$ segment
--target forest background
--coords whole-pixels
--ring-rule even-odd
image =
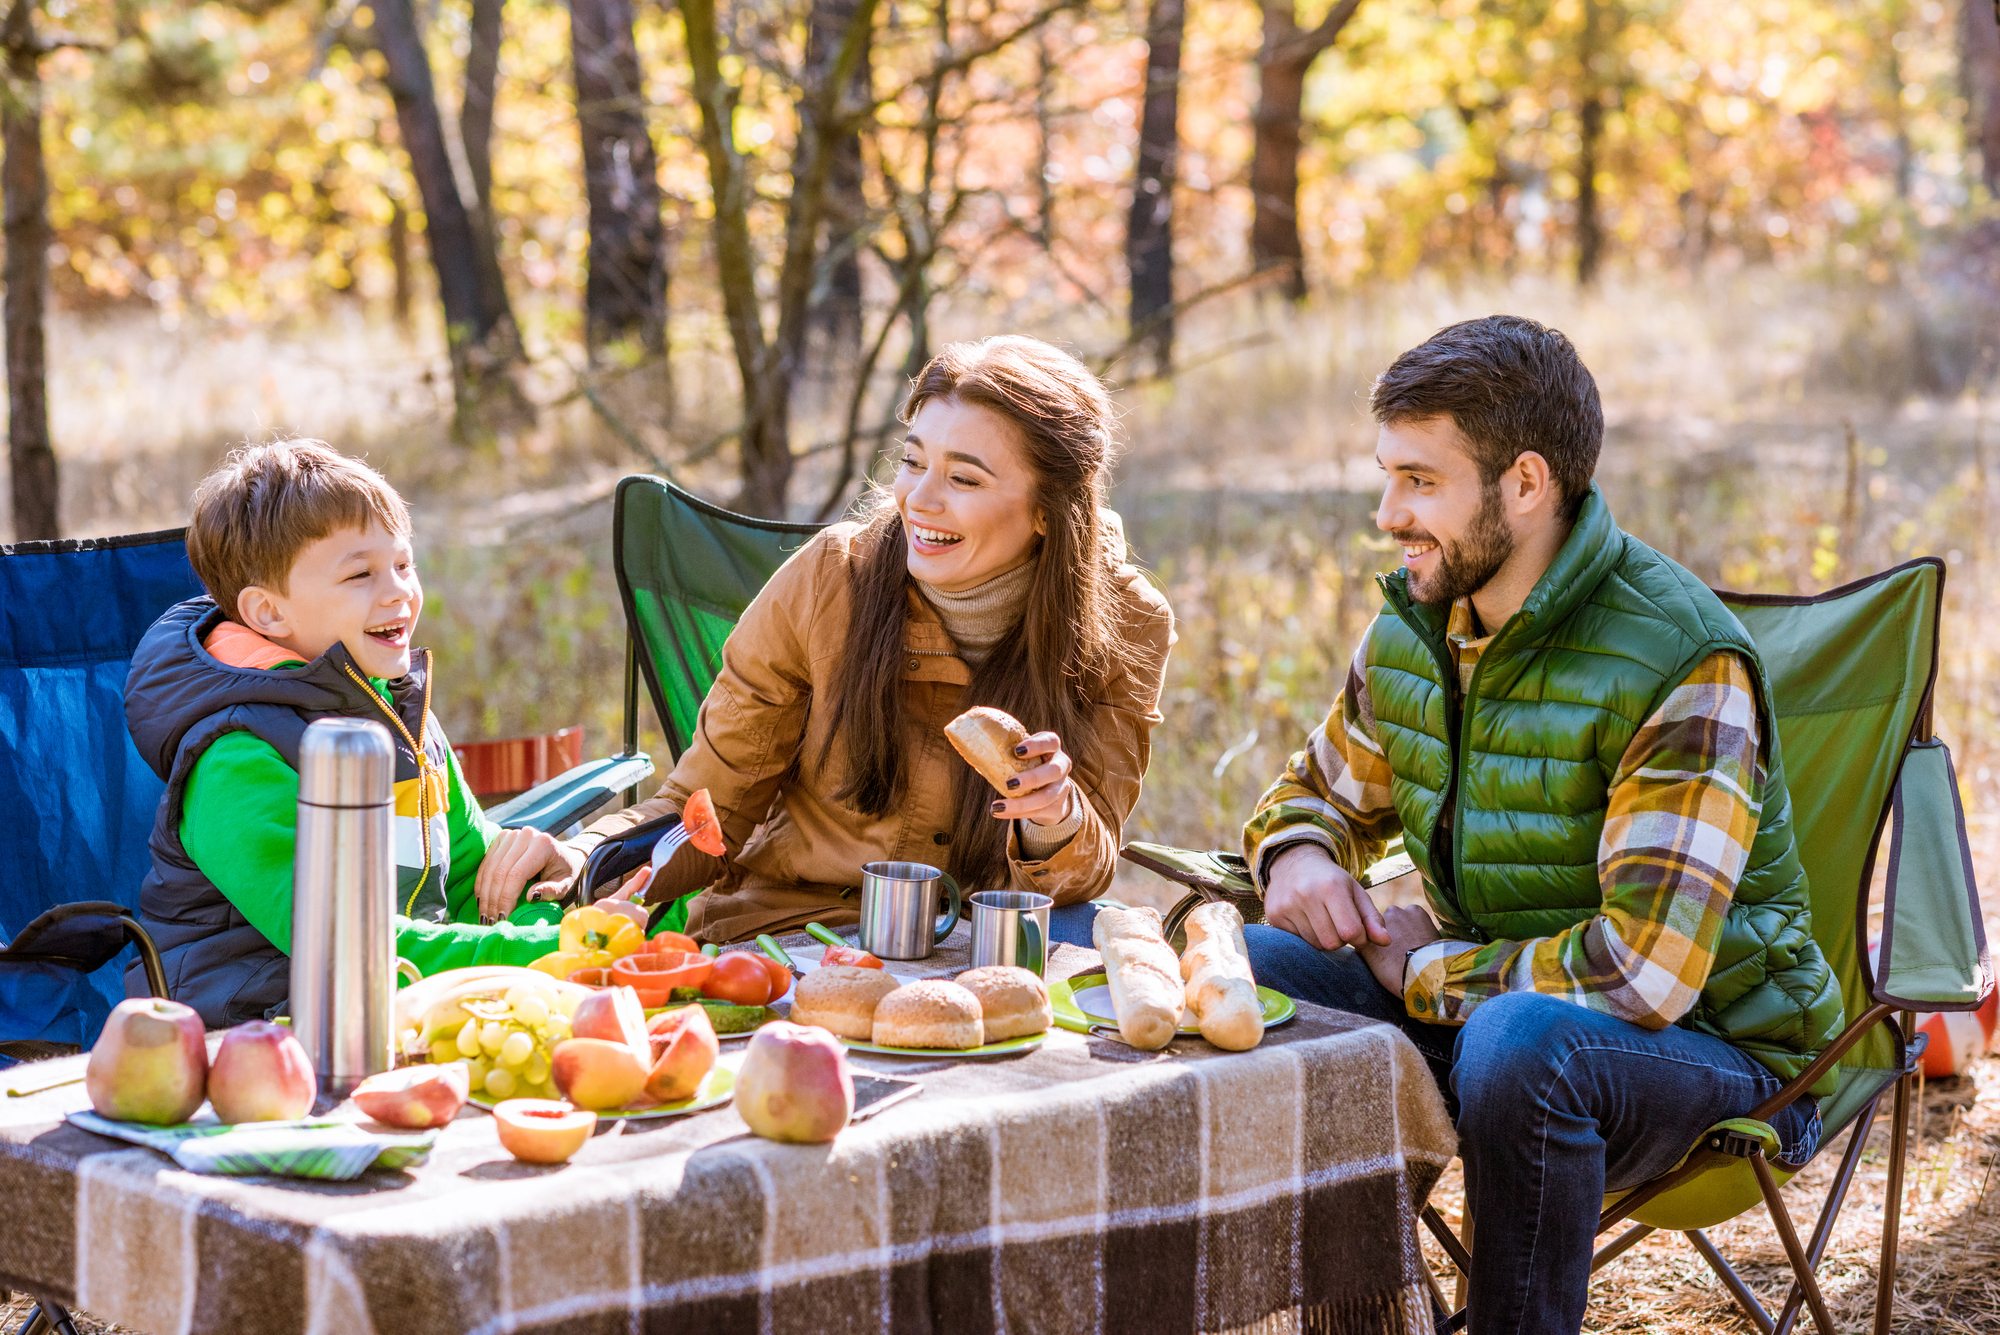
[[[621,474],[655,471],[751,513],[837,518],[875,468],[908,374],[945,340],[1009,330],[1074,348],[1118,385],[1127,439],[1114,493],[1137,557],[1167,589],[1181,621],[1152,775],[1127,837],[1228,847],[1256,794],[1325,709],[1393,551],[1376,532],[1368,382],[1400,350],[1452,319],[1507,309],[1568,330],[1601,381],[1610,423],[1600,477],[1623,524],[1721,587],[1805,593],[1923,553],[1950,563],[1939,728],[1955,747],[1985,866],[1995,866],[1997,652],[1991,403],[2000,360],[2000,33],[1987,0],[1336,0],[683,0],[672,7],[624,0],[8,0],[5,185],[12,537],[122,533],[183,523],[192,483],[233,444],[279,432],[321,436],[381,467],[414,501],[444,722],[460,742],[586,725],[591,754],[616,748],[623,642],[609,558],[609,492]]]

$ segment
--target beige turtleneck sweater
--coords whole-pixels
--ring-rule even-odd
[[[918,589],[937,611],[960,656],[970,667],[979,668],[1019,622],[1033,579],[1035,566],[1031,561],[964,592],[948,592],[917,580]],[[1061,821],[1049,827],[1023,820],[1015,822],[1025,860],[1043,861],[1067,845],[1083,822],[1077,787],[1072,784],[1067,812]]]

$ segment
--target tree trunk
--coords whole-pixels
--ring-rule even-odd
[[[1126,254],[1130,279],[1130,336],[1150,348],[1155,374],[1166,374],[1171,368],[1175,332],[1173,310],[1173,196],[1177,174],[1177,113],[1184,17],[1184,0],[1152,0],[1149,17],[1147,75],[1139,138],[1135,186],[1129,215]]]
[[[1250,248],[1256,271],[1287,270],[1284,290],[1294,301],[1306,295],[1297,205],[1303,86],[1309,62],[1279,53],[1298,35],[1292,0],[1264,0],[1264,51],[1259,60],[1259,101],[1253,116],[1253,153],[1249,180],[1254,198]]]
[[[1965,136],[1968,145],[1978,147],[1981,157],[1981,176],[1989,194],[2000,198],[2000,20],[1990,0],[1962,0],[1962,61],[1964,90],[1969,108]]]
[[[491,201],[492,180],[491,145],[500,46],[502,41],[504,0],[472,0],[464,89],[459,118],[460,137],[474,196],[466,205],[471,218],[486,304],[512,322],[495,232],[496,220]]]
[[[4,164],[0,166],[0,195],[4,195],[4,304],[13,518],[16,540],[53,539],[59,537],[57,468],[49,431],[46,395],[45,313],[47,252],[52,238],[47,216],[47,186],[41,138],[41,99],[31,0],[15,0],[4,24],[10,86],[0,104],[0,143],[4,143]]]
[[[589,253],[585,294],[586,342],[593,355],[608,343],[636,335],[645,351],[658,355],[665,351],[667,266],[657,162],[645,115],[643,83],[633,32],[634,17],[630,0],[570,0],[577,102],[589,213]]]
[[[512,327],[503,306],[495,303],[482,274],[473,222],[455,180],[436,97],[431,66],[417,29],[411,0],[377,0],[374,33],[387,65],[386,79],[397,113],[398,127],[423,204],[429,253],[437,276],[451,353],[461,432],[467,427],[485,391],[495,379],[505,380],[504,365],[514,354]]]
[[[1580,90],[1579,149],[1576,169],[1577,189],[1577,282],[1584,288],[1595,284],[1602,256],[1603,234],[1596,180],[1604,117],[1603,95],[1594,66],[1600,43],[1600,0],[1583,0],[1583,24],[1579,48]]]
[[[862,283],[859,255],[867,233],[868,207],[863,190],[863,164],[860,126],[856,124],[833,129],[825,204],[824,244],[820,278],[816,281],[810,322],[829,350],[855,351],[863,324]],[[838,53],[858,0],[813,0],[809,17],[806,63],[812,83],[824,79]],[[840,100],[865,104],[872,94],[869,34],[864,32],[858,61]],[[821,133],[811,95],[800,98],[799,111],[803,135],[817,137]]]
[[[409,215],[401,200],[392,198],[387,240],[393,276],[392,311],[398,328],[406,332],[410,329],[413,285],[409,238]]]

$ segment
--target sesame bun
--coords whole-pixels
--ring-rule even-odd
[[[1016,966],[995,965],[976,968],[957,975],[956,984],[973,993],[981,1005],[983,1038],[986,1043],[1045,1032],[1053,1022],[1053,1012],[1047,988],[1041,979],[1031,971]]]
[[[898,981],[881,969],[849,966],[831,966],[814,969],[796,983],[790,1017],[792,1023],[820,1027],[838,1036],[869,1041],[877,1007],[882,998],[898,988]]]
[[[882,999],[874,1013],[872,1042],[883,1046],[930,1049],[963,1050],[980,1046],[983,1041],[982,1012],[977,996],[955,983],[935,979],[913,982],[899,988]]]

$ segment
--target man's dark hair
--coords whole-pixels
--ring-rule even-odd
[[[1597,384],[1564,334],[1526,318],[1497,315],[1450,325],[1401,355],[1374,383],[1370,407],[1377,421],[1389,425],[1448,417],[1469,442],[1484,485],[1490,487],[1524,452],[1538,452],[1547,462],[1559,490],[1563,523],[1573,522],[1588,491],[1602,443],[1603,417]]]

